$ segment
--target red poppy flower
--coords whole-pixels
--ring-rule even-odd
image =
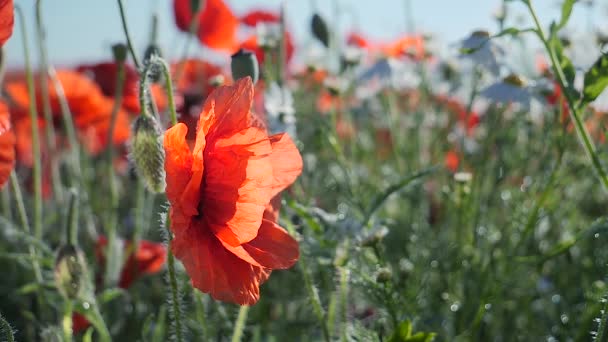
[[[409,35],[401,38],[392,43],[384,45],[381,49],[385,55],[393,57],[400,57],[406,55],[418,60],[424,59],[425,56],[424,41],[423,37],[419,35],[415,35],[409,36]]]
[[[4,45],[4,44],[11,36],[13,31],[14,19],[14,9],[13,0],[0,0],[0,46]]]
[[[280,15],[276,13],[264,10],[254,10],[249,12],[241,18],[241,22],[247,26],[254,28],[260,24],[280,24]],[[258,39],[256,35],[252,35],[240,43],[240,48],[254,52],[259,63],[263,66],[265,55],[263,50],[258,43]],[[285,40],[286,58],[288,63],[291,59],[295,51],[295,45],[291,34],[286,29],[284,38]]]
[[[113,98],[116,94],[116,86],[118,74],[118,64],[114,62],[105,62],[96,64],[84,65],[77,68],[78,72],[83,73],[88,76],[98,85],[105,96]],[[129,65],[125,65],[125,78],[123,88],[122,108],[131,113],[137,114],[141,113],[139,97],[139,75],[135,69]],[[156,84],[152,84],[150,88],[151,94],[154,99],[155,103],[160,111],[166,109],[167,105],[167,100],[161,87]]]
[[[458,155],[455,151],[451,150],[446,153],[445,160],[445,167],[452,172],[457,172],[460,162]]]
[[[139,244],[137,251],[130,254],[122,269],[118,287],[125,289],[130,287],[133,282],[141,276],[155,274],[161,270],[166,260],[166,249],[164,244],[143,240]],[[97,242],[96,249],[97,258],[100,265],[105,265],[105,260],[104,250],[108,242],[106,236],[100,236]],[[132,241],[126,241],[124,249],[128,251],[132,248]]]
[[[299,257],[298,244],[286,231],[271,220],[264,218],[264,213],[272,198],[292,183],[302,171],[302,159],[297,149],[287,134],[280,134],[269,137],[266,131],[250,113],[253,96],[253,86],[250,78],[243,78],[233,85],[220,87],[206,100],[200,117],[194,149],[190,150],[185,138],[188,128],[180,122],[165,133],[164,144],[166,155],[165,163],[167,187],[167,197],[170,203],[171,229],[175,236],[172,245],[172,251],[183,263],[192,280],[193,286],[219,300],[248,305],[256,303],[259,298],[259,285],[267,279],[273,269],[285,269],[291,267]]]
[[[255,27],[258,23],[263,22],[269,22],[280,23],[280,16],[276,13],[270,11],[257,9],[259,10],[253,10],[241,17],[240,21],[244,24],[251,27]]]
[[[118,286],[121,288],[126,289],[138,278],[144,275],[150,275],[159,272],[162,268],[166,260],[166,249],[164,244],[144,240],[140,242],[137,252],[131,254],[123,266]],[[72,328],[75,334],[84,331],[90,326],[90,322],[82,315],[75,312],[72,316]],[[96,245],[96,256],[100,265],[105,265],[105,258],[104,251],[108,242],[106,236],[100,236]],[[126,241],[125,250],[129,251],[132,246],[132,241]]]
[[[347,37],[347,43],[348,45],[352,45],[358,47],[362,49],[370,48],[371,44],[360,34],[353,32],[351,32]]]
[[[100,89],[96,84],[80,73],[69,71],[57,71],[57,78],[62,85],[71,114],[81,142],[90,153],[95,155],[101,152],[108,144],[107,138],[111,120],[111,116],[114,104],[112,100],[104,96]],[[16,128],[18,153],[19,160],[30,166],[31,164],[31,148],[31,131],[26,128],[32,124],[27,113],[30,104],[30,100],[25,79],[16,79],[6,85],[7,92],[12,101],[14,111],[13,122]],[[39,124],[43,127],[48,124],[55,125],[57,131],[62,132],[63,126],[59,97],[52,83],[49,79],[48,90],[53,121],[51,124],[43,121],[41,112]],[[128,117],[124,111],[119,109],[112,143],[117,145],[124,144],[127,140],[130,132]],[[41,89],[40,84],[36,84],[36,101],[38,108],[42,108]],[[45,140],[41,140],[42,145]]]
[[[7,181],[14,167],[15,161],[15,137],[11,127],[8,108],[6,104],[2,101],[0,101],[0,187],[2,187]]]
[[[202,2],[204,7],[198,14],[198,27],[197,36],[202,43],[211,48],[231,52],[235,51],[237,45],[236,38],[236,33],[238,26],[238,20],[229,7],[225,4],[223,0],[206,0]],[[194,15],[191,8],[191,0],[174,0],[174,12],[177,27],[184,32],[189,32]]]

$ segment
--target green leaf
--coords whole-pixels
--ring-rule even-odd
[[[608,54],[602,54],[594,64],[585,74],[584,80],[583,97],[583,103],[586,104],[593,101],[601,94],[608,84]]]
[[[112,288],[104,291],[98,295],[98,302],[101,304],[105,304],[111,301],[120,296],[124,295],[127,292],[123,289],[119,288]]]
[[[411,336],[413,328],[411,322],[407,320],[405,321],[404,321],[399,324],[394,332],[388,340],[388,342],[404,342],[408,340]]]
[[[429,342],[433,341],[433,340],[436,335],[437,334],[433,333],[420,332],[415,334],[406,340],[408,342]]]
[[[562,3],[561,17],[559,22],[556,26],[556,30],[558,31],[564,27],[566,26],[572,13],[573,7],[577,0],[564,0],[563,5]]]
[[[439,168],[436,167],[432,167],[413,174],[406,177],[394,184],[390,186],[384,191],[376,196],[372,201],[367,212],[363,221],[363,226],[367,225],[367,224],[376,211],[380,208],[391,195],[401,190],[409,185],[413,182],[425,176],[434,172]]]

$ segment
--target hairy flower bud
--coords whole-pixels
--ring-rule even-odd
[[[161,130],[158,123],[154,117],[147,115],[140,115],[135,121],[132,128],[132,136],[130,146],[130,156],[135,168],[137,175],[141,177],[148,190],[152,192],[159,193],[163,192],[165,188],[165,173],[164,166],[165,154],[161,140]]]
[[[231,66],[232,76],[235,81],[242,78],[249,76],[254,84],[258,81],[259,77],[259,68],[257,59],[255,54],[249,51],[241,49],[237,52],[231,56]]]
[[[68,244],[59,248],[55,261],[54,275],[56,287],[63,296],[69,299],[76,299],[84,287],[86,271],[86,265],[82,253],[78,247],[73,245]]]
[[[320,15],[315,13],[312,18],[311,23],[311,27],[313,35],[321,42],[324,46],[329,47],[329,30],[327,25],[324,19]]]
[[[385,283],[389,281],[392,277],[392,272],[389,268],[385,267],[383,267],[379,269],[376,275],[376,282],[381,283]]]

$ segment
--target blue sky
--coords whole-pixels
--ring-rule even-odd
[[[82,62],[98,61],[110,58],[110,46],[114,43],[124,41],[117,4],[112,0],[43,0],[43,11],[46,24],[50,59],[55,65],[68,66]],[[476,29],[497,30],[492,15],[502,2],[501,0],[410,0],[415,27],[434,34],[445,42],[454,42]],[[397,37],[406,31],[405,0],[316,0],[321,14],[331,22],[338,22],[341,30],[348,30],[358,25],[360,30],[377,39],[389,39]],[[124,0],[130,28],[137,48],[142,52],[148,40],[151,13],[158,12],[160,20],[160,43],[168,59],[178,57],[185,37],[174,28],[172,0]],[[308,31],[310,17],[314,0],[287,0],[288,23],[300,44],[310,39]],[[600,23],[600,15],[607,16],[605,9],[590,14],[586,7],[578,5],[575,10],[571,28],[576,30],[588,28],[592,22]],[[17,23],[13,37],[7,42],[7,60],[9,66],[18,67],[24,62],[21,41],[22,34]],[[226,0],[237,14],[241,14],[252,8],[277,9],[282,0]],[[548,22],[559,15],[559,0],[533,0],[543,21]],[[34,44],[34,0],[17,0],[25,12],[32,55],[36,50]],[[512,4],[513,18],[526,18],[522,4]],[[200,55],[206,53],[203,49],[194,46],[191,53]],[[336,21],[335,3],[340,14]]]

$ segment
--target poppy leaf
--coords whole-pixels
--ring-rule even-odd
[[[563,5],[562,3],[561,17],[559,22],[555,28],[557,32],[558,31],[564,27],[568,22],[572,13],[574,4],[578,1],[576,0],[564,0]]]
[[[595,100],[603,91],[608,85],[608,54],[602,54],[590,69],[586,72],[584,77],[583,98],[583,104],[589,103]]]

